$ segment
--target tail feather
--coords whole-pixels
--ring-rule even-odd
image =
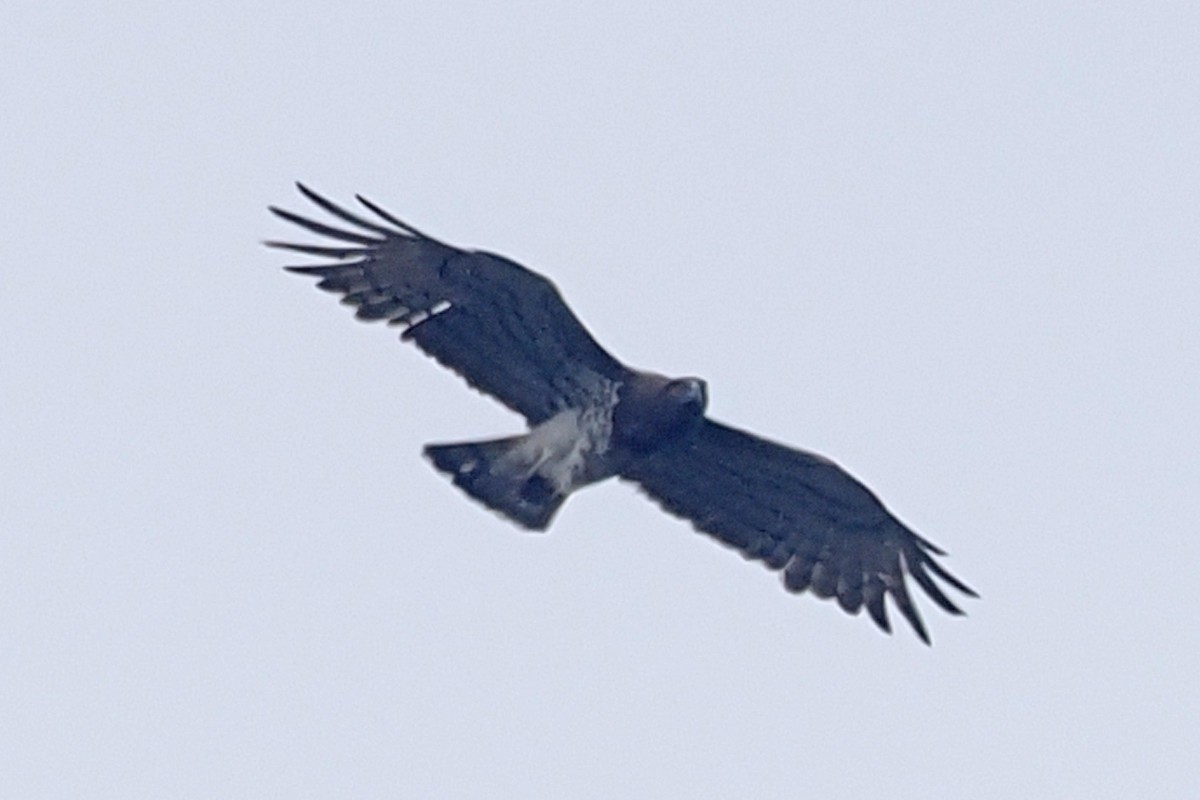
[[[533,530],[545,530],[566,497],[521,459],[513,457],[523,436],[488,441],[426,446],[423,451],[436,468],[450,476],[455,484],[479,501],[524,527]]]

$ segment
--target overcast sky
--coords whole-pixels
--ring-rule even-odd
[[[1200,550],[1200,12],[1194,4],[662,3],[197,4],[8,2],[0,13],[0,209],[5,229],[0,304],[0,796],[17,798],[526,797],[1196,797],[1200,792],[1200,643],[1195,618]],[[605,483],[571,498],[548,535],[526,534],[469,501],[419,456],[421,443],[511,434],[522,422],[378,326],[369,326],[280,266],[298,259],[259,245],[292,232],[265,212],[269,203],[304,211],[297,178],[340,201],[361,192],[440,239],[500,252],[552,277],[599,341],[632,366],[708,378],[713,417],[834,458],[870,485],[900,517],[951,553],[945,564],[982,593],[960,620],[924,603],[932,649],[903,628],[890,637],[827,602],[786,594],[776,577],[662,513],[627,484]]]

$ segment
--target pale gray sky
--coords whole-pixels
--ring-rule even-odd
[[[0,13],[0,213],[5,229],[0,329],[0,797],[402,797],[1195,797],[1200,790],[1200,643],[1196,628],[1200,462],[1200,10],[1190,4],[1061,4],[675,3],[204,4],[8,2]],[[439,238],[501,252],[551,276],[602,343],[632,365],[708,378],[713,416],[833,457],[863,479],[906,521],[951,552],[947,565],[984,595],[958,620],[923,605],[936,646],[926,649],[906,629],[889,638],[830,604],[785,594],[776,578],[664,515],[627,485],[603,484],[571,499],[548,536],[525,535],[467,500],[418,456],[421,443],[515,432],[520,421],[379,327],[362,325],[258,244],[287,232],[264,206],[300,207],[295,178],[343,201],[360,191]]]

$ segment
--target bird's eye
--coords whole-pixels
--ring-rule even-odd
[[[667,388],[668,393],[672,400],[679,401],[683,401],[702,400],[704,396],[703,384],[699,381],[694,379],[682,379],[670,383]]]

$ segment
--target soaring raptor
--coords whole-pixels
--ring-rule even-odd
[[[835,599],[844,610],[855,615],[864,607],[880,629],[891,632],[885,602],[887,596],[924,642],[931,641],[906,585],[908,576],[944,611],[963,614],[933,578],[972,598],[977,594],[934,559],[945,553],[904,525],[865,486],[826,458],[765,440],[706,417],[707,384],[696,377],[671,378],[625,366],[600,346],[578,320],[549,280],[500,255],[456,248],[424,234],[361,196],[357,200],[378,219],[351,212],[298,184],[309,201],[352,228],[329,225],[272,206],[273,214],[334,241],[323,245],[271,242],[267,245],[328,259],[332,263],[286,269],[319,278],[318,288],[339,294],[362,320],[385,320],[404,329],[400,339],[412,342],[472,385],[525,417],[530,430],[522,435],[486,441],[425,446],[425,456],[467,494],[526,529],[545,530],[568,495],[583,486],[615,476],[635,483],[668,512],[690,520],[696,529],[781,573],[786,589]]]

